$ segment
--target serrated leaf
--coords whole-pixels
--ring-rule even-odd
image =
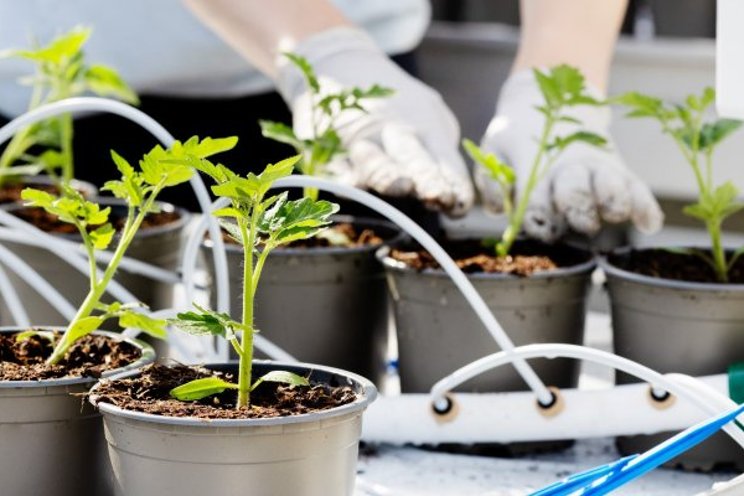
[[[223,392],[227,389],[238,389],[237,385],[224,380],[218,377],[208,377],[194,380],[170,390],[170,395],[174,398],[180,401],[193,401],[202,399]]]
[[[270,382],[286,384],[293,387],[300,386],[307,386],[310,384],[307,378],[291,372],[286,371],[276,370],[277,371],[272,371],[259,378],[250,388],[251,391],[255,390],[262,382]]]
[[[556,137],[555,142],[549,147],[561,150],[565,149],[570,145],[579,142],[600,148],[604,147],[607,143],[607,139],[597,134],[586,131],[579,131],[564,137]]]
[[[463,139],[463,146],[470,157],[480,166],[485,168],[490,174],[493,179],[503,186],[512,186],[516,181],[516,176],[512,168],[498,159],[494,153],[486,153],[478,147],[475,143],[468,139]]]
[[[555,81],[546,74],[537,69],[533,69],[533,74],[544,99],[548,106],[557,106],[561,100],[561,94]]]
[[[217,219],[222,229],[234,240],[239,244],[243,246],[242,234],[238,225],[234,222],[227,221],[222,219]]]
[[[179,313],[176,319],[169,320],[169,323],[190,334],[195,335],[210,335],[228,338],[236,331],[246,331],[247,327],[234,320],[227,314],[210,310],[194,305],[198,312],[191,311]]]
[[[742,121],[731,119],[719,119],[714,122],[704,124],[701,129],[699,141],[699,147],[702,149],[711,149],[717,145],[741,127]]]
[[[239,210],[235,208],[231,207],[225,207],[212,211],[211,214],[216,217],[222,217],[241,218],[245,215]]]
[[[303,198],[298,200],[286,201],[286,195],[283,200],[279,199],[269,210],[265,211],[258,223],[259,231],[269,236],[271,247],[302,239],[306,239],[316,234],[323,228],[331,223],[330,217],[338,211],[338,205],[324,200],[314,201],[309,198]]]
[[[119,316],[119,325],[123,328],[134,328],[139,330],[156,339],[167,340],[167,334],[166,325],[169,323],[163,319],[156,319],[144,314],[127,309],[122,311]]]
[[[34,61],[39,62],[58,65],[75,56],[82,48],[89,38],[91,33],[91,29],[77,26],[69,32],[59,36],[54,39],[48,44],[36,50],[17,50],[13,52],[14,55]]]
[[[205,159],[213,155],[231,150],[238,144],[238,137],[234,136],[222,138],[215,138],[207,137],[200,140],[197,136],[193,136],[183,144],[176,141],[172,148],[173,157],[182,157],[191,156],[201,159]]]

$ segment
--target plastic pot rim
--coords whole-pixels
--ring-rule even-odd
[[[141,356],[135,361],[123,367],[104,372],[102,378],[112,378],[132,372],[152,362],[157,358],[153,347],[146,342],[133,338],[125,337],[118,333],[99,330],[92,333],[96,335],[101,335],[131,344],[140,350]],[[88,383],[95,383],[100,379],[93,377],[70,377],[68,378],[60,378],[39,380],[5,381],[0,381],[0,390],[5,389],[28,388],[40,388],[66,386],[76,385]],[[29,329],[27,328],[12,326],[4,326],[0,328],[0,333],[4,333],[21,332]],[[55,330],[65,330],[56,326],[33,326],[32,329]]]
[[[607,255],[598,256],[598,265],[608,277],[611,276],[619,279],[649,286],[675,290],[713,292],[744,292],[744,284],[732,283],[707,283],[683,281],[649,276],[637,273],[620,268],[610,262]],[[611,251],[610,255],[620,256],[628,253],[632,250],[640,251],[653,250],[659,250],[666,247],[650,247],[639,249],[631,247],[622,247]]]
[[[284,367],[293,368],[301,367],[313,371],[317,370],[332,374],[339,375],[356,382],[361,386],[361,391],[357,393],[358,397],[354,402],[327,410],[303,414],[280,417],[253,419],[204,419],[192,417],[172,417],[128,410],[103,402],[97,402],[94,394],[100,383],[93,386],[88,401],[102,413],[149,423],[191,427],[222,427],[237,428],[275,426],[316,422],[363,411],[377,398],[377,389],[371,381],[359,375],[337,368],[301,362],[289,363],[267,360],[254,360],[252,364],[261,364],[272,365],[278,368]],[[108,379],[119,379],[131,377],[137,375],[140,371],[132,371],[126,374],[118,374]],[[203,366],[207,368],[211,366],[225,364],[208,364]]]
[[[569,245],[565,245],[573,249],[587,253],[591,256],[587,261],[567,267],[562,267],[552,270],[538,272],[525,277],[501,273],[466,273],[467,279],[480,280],[526,281],[535,280],[542,280],[566,277],[592,273],[597,266],[597,257],[589,251],[584,249]],[[445,271],[440,268],[419,270],[412,268],[404,263],[396,260],[389,256],[390,247],[386,246],[382,246],[376,252],[376,256],[386,269],[401,273],[418,274],[425,277],[446,278],[450,277]]]
[[[360,246],[356,247],[340,247],[334,246],[306,248],[292,248],[282,247],[271,252],[270,257],[281,256],[317,256],[341,254],[352,254],[369,252],[373,252],[390,244],[395,243],[405,238],[406,234],[397,226],[393,223],[380,219],[342,215],[334,215],[332,218],[334,222],[358,224],[381,227],[389,229],[395,233],[390,239],[384,240],[381,244]],[[224,245],[227,252],[240,252],[242,255],[242,247],[234,243],[225,243]],[[214,245],[211,239],[205,238],[201,245],[203,249],[213,250]]]

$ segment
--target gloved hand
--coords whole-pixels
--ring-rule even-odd
[[[648,233],[657,231],[663,223],[663,213],[648,187],[625,165],[611,141],[604,150],[582,143],[575,143],[566,148],[534,190],[526,212],[523,228],[527,235],[545,241],[552,241],[563,235],[568,225],[575,231],[591,235],[598,231],[602,220],[614,223],[631,220],[639,230]],[[534,108],[543,104],[543,98],[531,70],[511,75],[505,83],[500,94],[495,116],[490,123],[482,140],[483,151],[493,153],[515,169],[517,178],[516,195],[519,196],[527,180],[537,148],[537,140],[543,129],[543,115]],[[610,108],[581,105],[569,108],[566,113],[582,122],[581,126],[563,121],[555,127],[554,136],[565,136],[581,128],[605,137],[609,136]],[[488,211],[501,212],[503,205],[502,191],[480,166],[474,172],[476,186]]]
[[[356,29],[343,27],[334,29],[315,35],[292,48],[293,52],[305,57],[316,70],[323,94],[354,86],[368,88],[374,84],[393,89],[395,93],[389,97],[363,100],[362,105],[368,111],[348,110],[340,117],[338,133],[348,154],[326,167],[326,172],[335,179],[390,196],[415,196],[429,207],[456,216],[462,215],[473,205],[474,191],[467,167],[458,151],[460,135],[459,126],[451,112],[437,92],[407,74],[378,49],[367,35]],[[312,137],[311,116],[312,101],[301,72],[283,56],[279,62],[277,87],[292,111],[295,135],[302,138]]]

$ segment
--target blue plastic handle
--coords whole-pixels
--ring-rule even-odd
[[[632,455],[612,463],[603,465],[571,476],[531,494],[531,496],[564,496],[575,493],[584,496],[601,496],[649,472],[705,440],[744,412],[744,403],[736,408],[693,426],[667,440],[641,455]]]

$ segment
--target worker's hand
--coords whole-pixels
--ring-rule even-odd
[[[373,44],[372,40],[359,30],[345,27],[333,29],[311,37],[292,48],[293,52],[305,57],[318,75],[322,94],[355,86],[366,89],[375,84],[392,89],[395,93],[391,97],[366,99],[361,103],[367,112],[352,109],[345,111],[339,120],[338,134],[347,153],[325,169],[335,179],[390,196],[415,196],[429,207],[455,216],[464,214],[473,204],[474,192],[468,170],[458,150],[460,135],[458,123],[437,92],[404,72]],[[312,137],[311,97],[301,71],[283,57],[279,62],[278,88],[293,112],[293,128],[299,138]]]
[[[533,191],[526,213],[523,228],[527,235],[546,241],[556,240],[569,227],[578,232],[592,235],[598,231],[602,220],[613,223],[631,220],[638,229],[647,233],[657,231],[662,225],[663,215],[649,188],[625,165],[611,141],[607,148],[601,149],[582,143],[571,144],[559,157]],[[543,99],[533,75],[530,71],[513,75],[506,81],[500,94],[495,116],[490,123],[482,141],[484,151],[493,153],[514,168],[517,177],[516,194],[518,198],[526,183],[536,152],[538,139],[543,129],[543,115],[535,108],[543,104]],[[566,113],[582,122],[581,128],[605,137],[609,136],[610,108],[583,105],[570,108]],[[476,186],[487,209],[496,212],[502,211],[503,201],[501,189],[480,166],[474,172]],[[555,136],[565,136],[578,129],[578,124],[563,122],[555,127]]]

